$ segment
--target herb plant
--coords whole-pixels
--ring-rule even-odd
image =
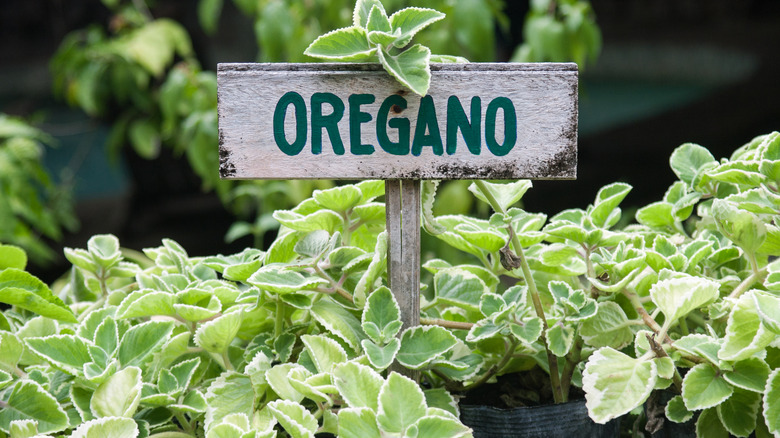
[[[369,181],[318,191],[294,208],[273,213],[283,228],[267,250],[249,248],[237,254],[193,257],[171,239],[144,251],[144,257],[122,251],[115,236],[95,235],[84,249],[66,249],[65,256],[74,266],[67,276],[50,287],[27,272],[25,251],[13,245],[0,245],[0,301],[11,307],[0,313],[0,433],[13,436],[243,437],[278,436],[303,437],[326,431],[340,436],[469,436],[470,430],[458,420],[457,398],[504,375],[532,370],[547,371],[556,402],[573,398],[581,386],[592,418],[599,423],[630,413],[649,402],[647,423],[653,430],[661,420],[652,391],[672,392],[664,412],[667,421],[688,421],[696,416],[698,436],[767,436],[778,433],[779,337],[777,275],[777,167],[780,133],[759,137],[719,162],[703,147],[687,143],[674,151],[669,162],[679,178],[660,201],[638,209],[635,224],[622,226],[620,205],[632,187],[619,182],[602,188],[588,208],[566,210],[549,218],[517,208],[531,182],[473,183],[470,192],[496,212],[488,219],[459,215],[431,217],[429,228],[439,240],[470,255],[472,262],[452,264],[444,252],[422,266],[431,274],[419,326],[401,330],[400,309],[386,283],[386,239],[382,181]],[[421,373],[419,383],[387,370],[393,362]]]
[[[400,10],[388,17],[383,5],[379,0],[357,0],[353,14],[353,26],[335,30],[319,37],[303,52],[309,56],[335,61],[380,62],[386,70],[402,84],[421,96],[426,94],[430,84],[430,62],[467,62],[464,58],[431,54],[430,49],[420,44],[408,46],[415,34],[429,25],[444,18],[444,14],[432,9],[411,7]]]

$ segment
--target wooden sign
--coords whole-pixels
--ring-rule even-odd
[[[431,85],[428,94],[422,98],[404,88],[378,64],[219,64],[218,69],[220,172],[223,178],[250,179],[576,179],[578,66],[572,63],[509,63],[433,64]]]

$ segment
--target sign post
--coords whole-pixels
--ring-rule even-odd
[[[433,64],[429,93],[423,98],[403,88],[377,64],[219,64],[218,69],[218,97],[220,176],[226,179],[384,179],[386,187],[386,212],[388,236],[388,269],[390,288],[400,305],[404,328],[419,325],[420,247],[420,179],[576,179],[578,71],[574,63],[548,63],[516,64],[481,63],[475,64]]]

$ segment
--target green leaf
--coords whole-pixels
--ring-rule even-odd
[[[243,316],[241,311],[235,311],[223,315],[215,319],[202,324],[198,328],[195,334],[194,340],[197,345],[212,353],[223,354],[236,336],[240,329]]]
[[[770,432],[776,435],[780,432],[780,367],[771,373],[766,383],[763,398],[763,416]]]
[[[537,317],[533,317],[518,323],[512,323],[509,325],[511,333],[518,339],[527,344],[532,344],[538,339],[542,332],[543,328],[541,320]]]
[[[52,319],[74,323],[78,321],[68,306],[59,298],[52,293],[48,286],[36,277],[24,271],[14,268],[6,268],[0,272],[0,302],[21,308]]]
[[[335,365],[346,362],[347,358],[347,352],[334,340],[321,335],[304,335],[300,337],[304,345],[315,365],[319,373],[330,373]]]
[[[623,348],[633,340],[633,333],[631,329],[631,324],[621,307],[616,302],[610,301],[605,301],[598,304],[598,310],[596,316],[583,321],[580,327],[580,333],[585,343],[596,348],[601,347]]]
[[[41,338],[29,338],[25,340],[28,347],[36,353],[48,361],[55,367],[75,376],[79,376],[83,373],[82,369],[85,364],[92,362],[92,358],[89,353],[89,345],[83,338],[72,335],[54,335]]]
[[[699,277],[682,277],[658,281],[650,288],[650,295],[653,301],[664,314],[669,322],[678,320],[697,308],[702,307],[716,300],[719,296],[719,283],[708,279]]]
[[[124,369],[112,375],[96,389],[91,399],[90,406],[92,413],[98,417],[119,417],[132,418],[135,414],[141,398],[142,382],[141,376],[142,372],[140,368],[132,366]]]
[[[573,344],[575,333],[575,328],[570,325],[564,325],[562,322],[550,327],[547,333],[547,343],[550,350],[555,356],[562,357],[566,356],[570,350]]]
[[[745,359],[764,349],[775,339],[776,335],[762,324],[753,297],[753,292],[749,292],[742,295],[737,301],[728,317],[725,336],[722,347],[718,354],[719,358],[723,360],[734,361]]]
[[[384,231],[378,235],[372,259],[367,269],[363,274],[355,287],[354,294],[354,300],[356,305],[361,306],[365,303],[366,296],[374,291],[375,285],[387,268],[387,263],[386,263],[388,243],[387,240],[387,232]]]
[[[659,201],[648,205],[639,209],[636,213],[636,219],[640,224],[657,229],[673,225],[676,219],[673,213],[674,205],[670,203],[662,201]]]
[[[130,293],[120,304],[116,312],[117,319],[147,317],[145,316],[166,315],[171,316],[177,314],[173,307],[174,301],[174,296],[168,292],[156,291],[149,289],[143,289]]]
[[[347,362],[336,366],[333,370],[333,382],[344,399],[350,408],[367,408],[377,412],[380,391],[385,382],[383,378],[375,371],[369,367],[353,362]]]
[[[429,88],[431,76],[429,63],[431,52],[428,48],[419,44],[417,44],[396,55],[385,54],[384,49],[379,49],[376,53],[380,61],[386,70],[402,84],[420,96],[425,96]]]
[[[589,358],[584,371],[582,380],[589,416],[597,423],[603,424],[628,412],[641,405],[647,399],[654,387],[657,379],[656,366],[655,362],[632,358],[609,347],[605,347],[598,350]]]
[[[174,323],[169,321],[150,321],[133,327],[128,330],[123,336],[118,347],[117,358],[123,367],[132,366],[142,366],[150,355],[159,351],[164,344],[168,341],[173,330]]]
[[[324,279],[317,277],[306,277],[298,272],[285,269],[285,267],[275,266],[266,266],[259,270],[247,279],[248,283],[261,289],[280,294],[291,293],[297,292],[303,290],[312,290],[322,285],[327,283]]]
[[[339,214],[331,210],[321,209],[305,216],[295,212],[286,210],[276,210],[273,214],[273,218],[286,227],[296,231],[308,232],[320,230],[325,230],[332,234],[343,227],[343,219]],[[267,264],[274,263],[270,260],[266,260]],[[269,248],[269,254],[272,249]]]
[[[762,220],[752,213],[737,207],[734,203],[719,199],[715,199],[710,210],[710,212],[715,221],[719,231],[730,240],[745,251],[749,253],[754,253],[762,244],[766,238],[767,231],[766,226]]]
[[[455,417],[435,416],[429,415],[421,418],[407,430],[408,437],[415,438],[452,438],[470,436],[471,429],[463,424]]]
[[[693,181],[697,174],[704,170],[708,169],[717,165],[717,161],[709,151],[705,148],[696,144],[691,143],[687,143],[680,146],[674,150],[670,157],[670,166],[679,179],[685,183],[689,188],[693,188]]]
[[[695,366],[687,373],[683,381],[682,392],[682,396],[686,406],[690,410],[697,410],[709,408],[719,404],[731,396],[734,390],[723,378],[719,373],[717,369],[710,364],[704,363]]]
[[[368,339],[364,339],[361,344],[371,365],[376,368],[381,370],[385,369],[391,365],[401,347],[401,341],[397,338],[390,338],[384,346],[380,346]]]
[[[374,7],[378,7],[384,12],[383,6],[380,0],[357,0],[353,12],[353,26],[363,28],[363,29],[367,28],[369,17],[371,12]]]
[[[678,423],[684,423],[690,420],[694,415],[694,413],[687,409],[681,396],[677,395],[672,398],[666,405],[665,410],[666,417],[671,421]]]
[[[439,355],[442,355],[454,347],[457,343],[457,338],[445,328],[437,326],[419,326],[410,328],[404,331],[401,338],[401,347],[396,357],[397,361],[405,367],[413,369],[420,369],[426,366]]]
[[[733,386],[754,392],[761,393],[765,390],[765,386],[770,373],[770,367],[765,361],[757,357],[749,357],[732,364],[732,371],[726,371],[723,375],[724,379]]]
[[[468,271],[456,268],[438,271],[434,277],[434,286],[437,301],[468,309],[478,313],[481,297],[484,293],[489,292],[484,282],[476,275]]]
[[[205,429],[208,431],[214,423],[231,414],[243,413],[249,416],[253,414],[255,395],[251,381],[249,377],[235,372],[228,371],[219,376],[209,387],[206,393],[206,398],[208,405],[205,416]]]
[[[607,227],[613,224],[608,224],[608,220],[613,212],[632,189],[630,185],[623,183],[613,183],[601,188],[597,194],[593,209],[589,211],[589,216],[596,227]]]
[[[366,31],[362,28],[353,26],[332,31],[322,35],[312,42],[304,52],[305,55],[329,60],[340,61],[349,61],[366,62],[375,61],[377,52],[377,48],[369,46],[367,38]]]
[[[733,435],[741,437],[746,437],[750,435],[756,427],[756,422],[759,409],[761,402],[761,394],[736,388],[732,396],[717,406],[716,411],[724,427]]]
[[[0,411],[0,430],[9,433],[11,421],[24,420],[28,419],[36,421],[38,425],[38,433],[43,434],[62,431],[69,426],[68,417],[64,410],[57,402],[55,398],[36,382],[31,380],[19,380],[8,395],[3,407]]]
[[[377,414],[377,422],[382,430],[389,433],[403,435],[409,427],[426,414],[426,405],[423,392],[416,382],[395,372],[391,372],[381,388],[379,395],[379,404]]]
[[[14,438],[33,438],[38,435],[37,426],[37,422],[34,420],[25,419],[27,420],[16,420],[11,422],[10,427],[10,435]]]
[[[435,388],[424,390],[425,397],[427,406],[430,408],[437,408],[445,411],[457,417],[459,417],[458,403],[451,393],[444,388]]]
[[[696,424],[696,437],[719,438],[729,438],[729,434],[721,422],[717,414],[716,409],[713,408],[705,410],[700,414]]]
[[[377,423],[375,411],[368,408],[358,408],[350,407],[340,409],[338,414],[339,426],[339,436],[343,438],[381,438],[381,433]]]
[[[381,6],[374,5],[371,9],[365,28],[369,33],[375,31],[386,33],[392,32],[390,21],[383,7]]]
[[[10,373],[16,372],[17,365],[22,358],[25,348],[23,343],[15,334],[5,331],[0,331],[0,369],[4,370]]]
[[[395,336],[400,330],[403,324],[400,317],[400,308],[395,298],[390,290],[385,287],[380,287],[369,295],[362,316],[362,327],[367,335],[376,343],[383,343],[388,341]]]
[[[757,291],[752,292],[755,305],[755,308],[763,325],[773,332],[777,335],[780,335],[780,297],[765,292]]]
[[[432,9],[413,7],[409,7],[398,11],[390,16],[390,23],[393,29],[402,31],[394,44],[396,47],[401,48],[407,45],[411,40],[415,34],[429,25],[444,18],[445,14]]]
[[[314,304],[311,309],[311,313],[315,320],[332,333],[344,341],[351,348],[356,351],[360,351],[360,345],[362,340],[366,338],[361,326],[360,321],[351,313],[328,297],[323,297]]]
[[[496,200],[499,206],[505,211],[521,200],[526,191],[532,187],[532,182],[529,180],[520,180],[515,182],[502,184],[485,182],[483,184]],[[487,197],[474,182],[468,188],[477,198],[486,203],[490,204]]]
[[[305,437],[313,437],[319,425],[317,420],[308,410],[298,403],[286,400],[275,400],[267,405],[281,426],[294,438]]]
[[[25,251],[21,248],[17,246],[4,244],[0,244],[0,271],[1,271],[7,268],[12,268],[20,270],[24,270],[27,263],[27,256]]]
[[[318,257],[327,250],[331,239],[329,232],[322,230],[318,230],[309,233],[302,239],[297,242],[294,247],[294,251],[300,255],[306,257],[310,257],[314,258]]]
[[[363,194],[361,190],[355,185],[343,185],[324,190],[315,190],[312,194],[313,199],[324,208],[339,212],[345,212],[356,206],[362,202]]]

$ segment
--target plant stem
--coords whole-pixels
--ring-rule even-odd
[[[182,428],[184,428],[188,435],[190,436],[194,435],[194,430],[191,424],[187,421],[182,412],[176,412],[175,414],[175,418],[177,419],[180,424]]]
[[[313,267],[317,275],[329,282],[331,286],[332,291],[337,293],[351,303],[354,303],[354,300],[351,294],[341,286],[341,282],[337,282],[320,267],[318,263],[315,262]]]
[[[766,269],[758,269],[754,266],[755,262],[755,257],[749,258],[751,266],[753,269],[753,273],[742,281],[727,297],[735,299],[740,297],[744,293],[748,290],[757,282],[762,280],[766,273]]]
[[[658,334],[663,331],[656,321],[648,314],[636,293],[623,288],[622,294],[628,298],[632,305],[648,327],[655,333]],[[664,333],[662,342],[670,343],[673,341]]]
[[[513,227],[510,223],[507,227],[516,254],[520,262],[524,278],[531,296],[535,312],[542,322],[543,330],[540,339],[546,350],[552,388],[555,403],[561,403],[564,399],[561,386],[557,358],[548,348],[546,338],[546,333],[549,328],[541,301],[531,271],[519,240],[514,231]],[[484,181],[479,180],[475,180],[475,183],[495,211],[505,216],[506,213]]]
[[[561,382],[562,392],[564,397],[564,401],[568,401],[568,396],[574,371],[576,366],[581,360],[581,351],[584,344],[583,339],[578,336],[570,352],[566,356],[566,362],[562,371]]]
[[[276,309],[274,329],[274,337],[277,338],[282,334],[284,323],[284,311],[283,304],[278,296],[276,302]]]
[[[420,325],[434,325],[443,327],[451,329],[470,330],[474,325],[473,323],[465,322],[450,321],[441,319],[429,318],[420,318]]]
[[[490,378],[501,370],[510,361],[519,342],[513,337],[511,342],[505,342],[506,351],[501,360],[476,381],[462,388],[465,391],[479,386],[487,382]]]

